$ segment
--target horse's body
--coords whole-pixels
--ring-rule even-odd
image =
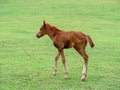
[[[54,26],[52,26],[48,24],[44,23],[46,22],[44,21],[42,26],[41,26],[40,30],[36,36],[39,38],[46,34],[50,37],[53,42],[54,45],[58,50],[57,56],[55,58],[55,66],[54,70],[53,75],[56,75],[58,60],[58,59],[61,54],[63,65],[64,63],[65,74],[64,78],[67,78],[68,74],[68,70],[66,64],[66,62],[63,49],[68,48],[74,47],[79,54],[84,58],[84,62],[82,74],[81,80],[85,80],[85,78],[87,74],[88,58],[88,56],[85,51],[85,48],[87,44],[87,40],[92,48],[93,46],[94,48],[94,44],[91,38],[90,37],[90,36],[83,34],[85,33],[73,31],[66,32],[58,29]]]

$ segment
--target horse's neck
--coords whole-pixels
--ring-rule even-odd
[[[54,28],[51,27],[51,29],[49,29],[48,33],[47,33],[50,38],[54,41],[54,37],[58,32],[58,30]]]

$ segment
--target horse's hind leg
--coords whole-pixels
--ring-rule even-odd
[[[60,54],[59,52],[58,52],[55,58],[55,67],[54,68],[53,75],[56,75],[58,65],[58,61]]]
[[[85,53],[84,57],[83,55],[84,60],[84,64],[83,67],[81,80],[84,81],[86,76],[87,76],[87,72],[88,62],[88,55]]]
[[[84,63],[83,67],[81,80],[84,81],[86,76],[87,76],[87,72],[88,60],[88,56],[85,51],[85,49],[81,47],[82,48],[75,48],[78,52],[83,58],[84,59]]]

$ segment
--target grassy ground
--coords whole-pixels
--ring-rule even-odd
[[[120,88],[120,56],[119,58],[120,50],[120,1],[118,0],[68,0],[70,1],[64,0],[59,1],[57,0],[0,0],[0,90],[119,90]],[[66,80],[63,79],[64,73],[63,65],[59,59],[59,66],[57,76],[52,76],[52,73],[54,65],[54,57],[57,51],[53,46],[51,41],[47,35],[39,40],[35,36],[39,29],[41,24],[44,19],[53,25],[55,25],[59,28],[65,30],[78,30],[90,35],[95,43],[95,48],[91,49],[89,44],[86,49],[89,55],[89,65],[88,76],[84,82],[80,81],[81,74],[83,62],[82,58],[78,54],[74,49],[65,50],[65,54],[66,56],[70,79]]]

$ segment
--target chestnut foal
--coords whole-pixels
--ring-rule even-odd
[[[94,44],[90,36],[89,35],[85,35],[85,34],[81,32],[71,31],[66,32],[61,30],[60,30],[54,26],[52,26],[44,21],[43,20],[43,24],[40,29],[41,30],[37,33],[36,37],[39,38],[46,34],[50,37],[53,42],[54,46],[58,49],[58,52],[55,58],[55,65],[53,73],[53,75],[56,75],[58,63],[58,59],[61,54],[62,60],[62,62],[64,66],[65,71],[65,75],[64,78],[67,78],[68,76],[68,70],[66,64],[66,60],[65,58],[63,49],[68,48],[74,47],[77,52],[82,56],[84,60],[84,64],[83,67],[81,80],[84,81],[87,74],[88,59],[88,55],[86,54],[85,49],[87,42],[88,41],[92,49],[93,46],[94,48]]]

